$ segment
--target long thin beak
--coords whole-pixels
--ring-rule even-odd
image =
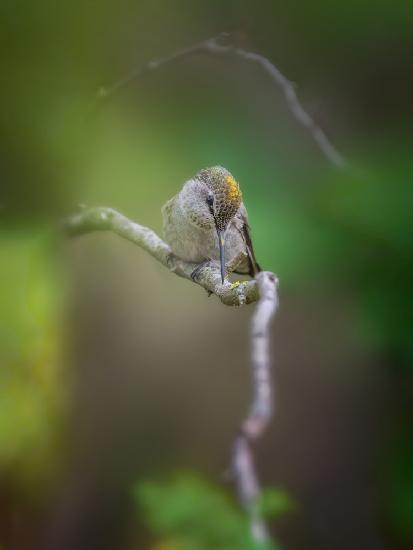
[[[225,240],[224,238],[225,232],[218,229],[217,229],[219,248],[220,256],[220,260],[221,278],[222,284],[224,284],[225,276]]]

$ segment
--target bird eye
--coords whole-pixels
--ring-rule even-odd
[[[206,200],[207,203],[209,207],[212,207],[214,202],[213,196],[212,195],[208,195],[207,199]]]

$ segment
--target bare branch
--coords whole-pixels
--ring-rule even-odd
[[[315,122],[303,107],[297,96],[293,83],[266,57],[260,54],[238,48],[233,45],[221,44],[220,39],[228,36],[227,32],[213,37],[189,47],[180,49],[164,57],[150,61],[127,76],[109,87],[101,87],[98,92],[98,98],[108,98],[130,83],[135,79],[150,71],[156,70],[162,66],[193,54],[204,53],[215,55],[234,55],[246,61],[254,63],[260,66],[280,89],[284,96],[290,112],[298,123],[309,131],[310,135],[326,158],[334,165],[339,168],[348,168],[348,163],[333,145],[324,132]]]
[[[262,55],[244,50],[236,47],[233,52],[240,57],[248,61],[256,63],[262,67],[263,69],[280,88],[286,100],[289,109],[293,116],[300,125],[307,129],[323,154],[330,162],[339,168],[345,168],[349,165],[347,162],[330,141],[323,130],[317,125],[310,115],[306,112],[298,98],[295,89],[294,84],[286,78],[276,66],[267,58]]]
[[[154,231],[130,220],[118,212],[108,207],[97,207],[84,210],[70,217],[64,221],[63,226],[66,233],[72,236],[84,234],[95,231],[110,231],[138,245],[171,271],[179,276],[197,283],[210,293],[217,295],[224,305],[239,306],[257,301],[258,297],[258,289],[256,280],[242,282],[235,284],[226,281],[222,285],[219,265],[210,264],[198,270],[194,281],[191,276],[197,264],[186,262],[173,255],[169,247]]]
[[[211,293],[216,294],[225,305],[244,305],[258,300],[251,324],[251,359],[254,388],[253,402],[249,413],[234,444],[232,464],[240,497],[250,517],[251,531],[254,540],[261,542],[270,540],[267,529],[259,514],[258,505],[260,494],[260,488],[255,469],[251,447],[251,442],[263,433],[270,419],[272,410],[272,396],[270,374],[270,353],[269,349],[270,325],[278,304],[277,286],[279,282],[272,272],[260,272],[254,280],[243,282],[236,285],[227,282],[221,283],[220,267],[217,262],[217,266],[209,265],[199,270],[195,282]],[[110,231],[138,245],[171,271],[182,277],[193,281],[191,275],[198,264],[183,261],[172,254],[169,246],[152,230],[132,221],[113,209],[104,207],[98,207],[84,210],[66,219],[63,224],[64,231],[70,236],[82,235],[95,231]]]
[[[260,488],[255,468],[251,446],[251,441],[262,435],[270,419],[272,412],[272,393],[270,371],[271,366],[270,355],[270,329],[271,321],[278,306],[278,296],[277,291],[278,281],[272,272],[261,272],[256,277],[260,296],[251,323],[251,361],[254,386],[254,395],[250,411],[242,425],[240,433],[236,439],[233,451],[233,468],[240,497],[249,515],[252,535],[259,543],[270,539],[266,527],[260,516],[258,508],[260,493]]]

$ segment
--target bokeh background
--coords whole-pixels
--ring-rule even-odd
[[[245,519],[222,475],[228,465],[232,439],[250,399],[248,328],[253,308],[230,309],[195,286],[172,275],[135,246],[109,234],[92,234],[68,242],[61,238],[59,222],[82,206],[108,205],[161,232],[161,205],[198,169],[219,163],[231,170],[243,188],[259,263],[280,276],[281,307],[273,329],[276,418],[255,450],[263,486],[274,488],[271,528],[279,546],[287,550],[333,549],[405,549],[413,547],[413,329],[412,102],[413,8],[408,1],[285,2],[125,0],[92,2],[12,1],[0,5],[1,66],[0,113],[0,549],[225,549],[252,548],[244,534]],[[282,94],[258,67],[229,56],[194,55],[144,75],[106,101],[96,101],[98,87],[114,83],[143,63],[222,32],[231,31],[233,43],[269,57],[294,82],[302,103],[356,170],[342,171],[332,166],[288,111]]]

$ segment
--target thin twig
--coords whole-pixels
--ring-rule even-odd
[[[270,325],[278,306],[278,296],[277,292],[278,280],[272,272],[260,272],[256,278],[260,296],[251,323],[251,360],[254,388],[254,394],[252,404],[248,415],[242,425],[240,432],[235,442],[233,452],[233,469],[240,497],[250,517],[251,532],[255,541],[262,542],[268,540],[269,536],[266,526],[260,516],[258,506],[261,491],[255,468],[251,446],[252,441],[262,435],[272,415],[273,403],[270,371],[271,367],[270,352]]]
[[[222,44],[220,40],[229,36],[226,32],[186,48],[179,49],[168,55],[148,62],[144,65],[136,69],[124,78],[109,87],[101,87],[98,92],[98,98],[109,98],[146,72],[156,70],[162,66],[193,54],[204,53],[216,55],[234,55],[245,61],[255,63],[261,67],[282,92],[285,98],[288,108],[295,119],[300,125],[308,130],[312,138],[326,158],[334,165],[339,168],[347,168],[348,164],[344,157],[337,150],[323,131],[303,107],[296,93],[294,85],[280,70],[276,65],[263,55],[230,45]]]
[[[171,271],[179,276],[197,283],[210,293],[215,294],[226,305],[239,306],[255,302],[258,298],[258,289],[256,280],[242,282],[234,286],[226,280],[222,285],[219,263],[215,267],[212,263],[198,270],[194,281],[191,276],[198,264],[185,262],[172,254],[169,246],[152,230],[134,222],[115,210],[105,207],[97,207],[83,210],[63,221],[64,232],[72,236],[84,234],[95,231],[110,231],[138,245]]]

